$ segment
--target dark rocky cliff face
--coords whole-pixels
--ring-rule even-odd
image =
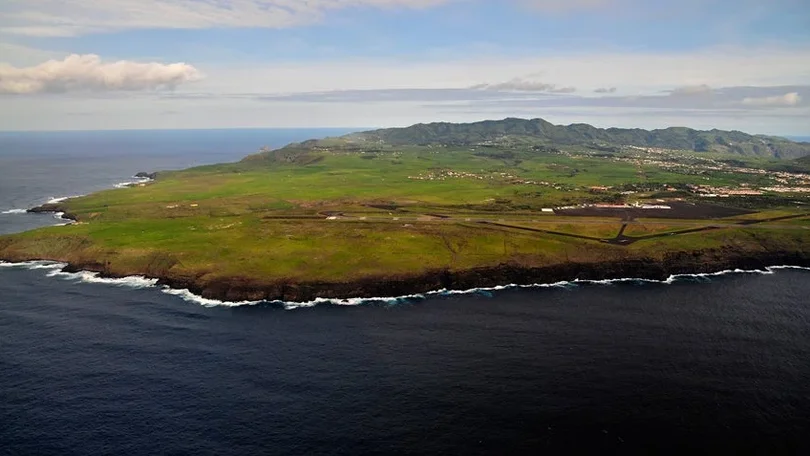
[[[446,270],[431,271],[420,275],[393,277],[372,277],[346,282],[300,282],[282,281],[270,284],[260,284],[240,278],[222,279],[200,284],[194,277],[166,277],[161,279],[160,283],[176,288],[186,288],[204,297],[229,301],[255,300],[310,301],[319,298],[363,298],[404,296],[443,289],[462,290],[512,284],[526,285],[538,283],[551,283],[575,280],[596,280],[630,278],[665,280],[671,275],[680,274],[706,273],[737,269],[752,270],[777,265],[810,266],[810,256],[802,252],[765,252],[754,254],[739,254],[727,251],[676,252],[666,256],[664,260],[645,258],[593,263],[566,263],[533,268],[507,264],[490,267],[456,271]]]
[[[57,203],[47,203],[40,206],[28,209],[27,212],[32,213],[62,213],[61,217],[64,219],[76,221],[79,219],[75,215],[67,211],[61,204]]]

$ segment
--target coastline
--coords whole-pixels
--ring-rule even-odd
[[[4,214],[39,213],[53,213],[56,219],[64,220],[68,223],[78,222],[78,217],[68,211],[64,204],[67,201],[75,198],[79,198],[88,195],[75,195],[71,196],[52,198],[40,205],[26,209],[13,209],[1,212]],[[153,172],[149,173],[145,172],[139,172],[131,177],[138,180],[131,181],[127,181],[114,184],[111,188],[118,189],[142,185],[152,182],[156,179],[158,172]]]
[[[770,267],[810,267],[810,255],[803,242],[793,250],[776,249],[770,250],[763,245],[743,248],[726,245],[711,249],[664,251],[657,257],[638,255],[599,261],[561,262],[530,266],[514,262],[462,269],[441,268],[397,275],[378,274],[333,281],[292,279],[281,277],[262,279],[244,276],[205,276],[170,268],[162,271],[130,269],[124,274],[111,272],[108,264],[101,260],[86,256],[81,259],[59,255],[39,257],[33,254],[0,255],[0,263],[55,262],[46,269],[53,269],[55,275],[82,275],[91,281],[106,283],[122,283],[133,280],[141,284],[164,287],[164,291],[204,305],[237,305],[276,302],[303,305],[321,302],[384,300],[393,300],[442,293],[462,293],[520,287],[535,287],[587,282],[642,281],[670,283],[673,277],[688,275],[709,275],[727,272],[761,272]],[[79,218],[70,212],[67,202],[71,197],[52,199],[44,204],[25,210],[32,213],[54,213],[55,217],[74,224]],[[140,179],[154,178],[135,175]]]
[[[537,267],[525,267],[515,264],[509,264],[460,270],[441,269],[405,276],[371,276],[345,281],[293,281],[281,279],[260,284],[242,277],[230,277],[207,281],[200,277],[174,275],[170,272],[160,276],[151,276],[147,273],[123,276],[106,273],[104,266],[96,262],[61,262],[57,259],[16,259],[0,258],[7,265],[31,263],[53,262],[48,265],[38,265],[34,269],[53,269],[52,275],[65,275],[88,279],[92,282],[115,284],[134,284],[138,287],[161,286],[165,292],[206,305],[244,305],[264,302],[288,304],[292,307],[304,307],[323,302],[351,304],[369,301],[386,301],[421,297],[437,294],[456,294],[524,287],[544,287],[580,283],[643,282],[672,283],[677,277],[722,275],[728,273],[764,272],[774,268],[810,268],[810,256],[802,252],[763,252],[759,254],[734,255],[714,250],[697,252],[676,252],[661,260],[646,258],[590,263],[566,263]]]

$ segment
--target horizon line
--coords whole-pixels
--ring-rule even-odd
[[[272,130],[340,130],[369,131],[392,128],[406,128],[417,125],[426,125],[438,123],[457,124],[471,124],[492,121],[496,122],[510,119],[523,120],[546,120],[541,117],[522,117],[508,116],[498,119],[491,118],[467,122],[436,121],[411,123],[407,125],[390,126],[306,126],[290,127],[270,126],[254,127],[250,126],[244,127],[196,127],[174,128],[120,128],[78,129],[41,129],[7,130],[0,128],[0,135],[9,134],[65,133],[96,133],[173,131],[249,131]],[[698,131],[709,131],[713,130],[726,131],[739,131],[753,136],[760,135],[810,139],[810,131],[802,133],[751,133],[743,130],[735,129],[726,130],[713,127],[709,129],[694,128],[681,125],[672,125],[664,127],[651,128],[631,127],[618,127],[614,126],[600,127],[584,122],[574,122],[566,124],[549,122],[557,126],[587,125],[601,129],[615,128],[620,129],[639,129],[648,131],[663,130],[673,128],[686,128]]]

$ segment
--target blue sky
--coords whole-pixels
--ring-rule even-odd
[[[609,0],[87,0],[6,0],[0,4],[0,100],[0,130],[285,127],[361,127],[404,125],[424,121],[467,121],[511,116],[542,117],[557,123],[586,122],[601,126],[728,128],[775,134],[810,134],[810,0],[687,0],[675,1]]]

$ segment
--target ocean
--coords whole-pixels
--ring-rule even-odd
[[[810,271],[795,269],[680,277],[668,282],[564,283],[549,287],[438,294],[399,300],[294,306],[277,303],[234,305],[190,299],[137,280],[103,282],[85,274],[61,274],[53,265],[34,263],[26,265],[0,265],[0,455],[191,454],[195,455],[426,454],[554,454],[581,451],[608,453],[674,453],[805,454],[810,448]],[[237,160],[262,146],[342,133],[335,130],[229,130],[207,131],[0,133],[0,233],[11,233],[64,222],[47,215],[27,214],[20,211],[55,198],[89,193],[131,180],[134,173]]]

